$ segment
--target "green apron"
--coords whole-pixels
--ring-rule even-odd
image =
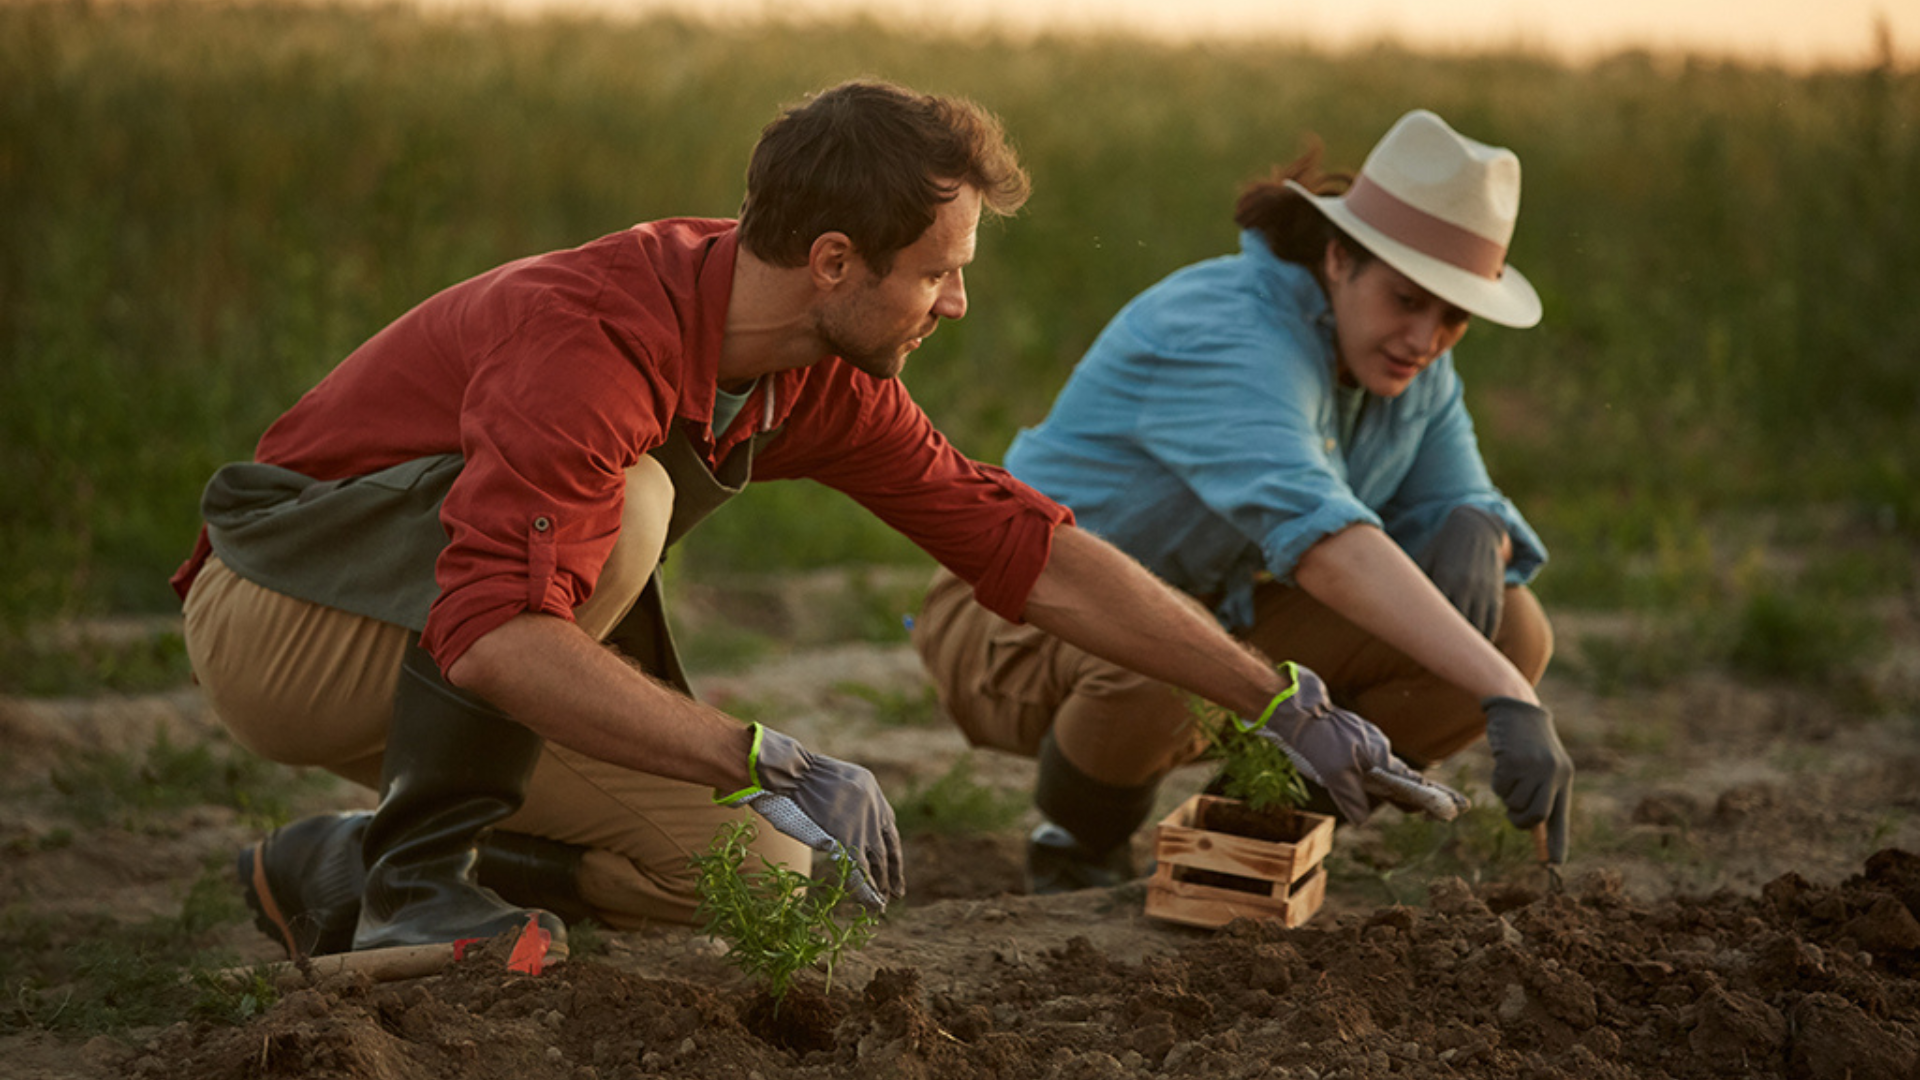
[[[458,454],[443,454],[414,459],[365,476],[319,482],[287,468],[251,462],[229,464],[218,470],[203,493],[201,509],[213,551],[238,576],[282,594],[421,631],[438,590],[433,566],[449,539],[439,519],[440,506],[464,463]],[[780,432],[760,432],[734,449],[716,470],[709,468],[680,423],[651,455],[666,471],[675,493],[665,544],[668,548],[749,483],[756,451]],[[652,675],[692,693],[667,626],[658,567],[628,615],[607,638]]]

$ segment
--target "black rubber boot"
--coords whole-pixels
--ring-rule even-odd
[[[290,959],[351,951],[366,879],[362,849],[370,812],[321,814],[288,824],[237,854],[236,868],[244,896],[259,929],[287,948]],[[519,833],[495,832],[479,846],[478,881],[515,905],[549,910],[571,925],[594,915],[577,888],[577,874],[587,848]]]
[[[479,882],[514,904],[553,912],[570,925],[592,918],[595,912],[579,892],[578,876],[587,848],[521,833],[496,831],[481,846],[477,873]]]
[[[517,907],[477,882],[479,848],[494,826],[520,808],[543,744],[539,736],[479,699],[446,683],[435,661],[413,641],[402,664],[393,717],[383,761],[381,801],[367,827],[362,848],[367,874],[354,941],[355,950],[489,938],[527,925],[530,916],[551,935],[548,959],[566,957],[566,928],[561,919],[547,910]]]
[[[1026,883],[1029,894],[1041,895],[1118,885],[1136,877],[1129,839],[1151,812],[1159,780],[1137,786],[1116,786],[1093,779],[1067,760],[1050,732],[1042,740],[1038,756],[1039,766],[1034,802],[1046,820],[1028,837]]]
[[[361,845],[371,813],[328,813],[288,823],[238,854],[235,865],[244,897],[259,928],[286,948],[290,959],[352,950],[365,878]]]

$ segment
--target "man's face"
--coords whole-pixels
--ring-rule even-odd
[[[974,256],[981,201],[980,192],[963,184],[955,198],[939,206],[934,223],[913,243],[897,252],[888,275],[876,276],[860,257],[853,258],[847,279],[826,298],[816,312],[815,330],[828,350],[863,372],[883,379],[898,376],[908,355],[935,329],[940,318],[959,319],[965,314],[967,304],[962,272]]]
[[[1391,399],[1399,396],[1426,366],[1457,343],[1465,333],[1470,318],[1466,312],[1442,300],[1378,258],[1359,265],[1335,243],[1328,248],[1326,271],[1330,307],[1335,319],[1340,375],[1376,396]]]

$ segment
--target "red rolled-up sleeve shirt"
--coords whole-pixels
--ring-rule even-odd
[[[675,422],[686,421],[713,463],[759,431],[780,430],[755,458],[754,479],[810,478],[849,495],[972,585],[984,606],[1016,621],[1048,557],[1054,527],[1073,520],[1069,511],[997,468],[972,461],[941,437],[898,380],[873,378],[835,358],[763,379],[726,437],[714,443],[710,429],[738,237],[731,220],[673,219],[634,227],[574,249],[519,260],[444,290],[412,309],[354,352],[265,432],[254,458],[322,480],[359,476],[424,456],[456,452],[465,460],[440,510],[448,541],[434,568],[439,594],[429,611],[422,641],[444,669],[487,633],[524,611],[566,617],[589,596],[618,535],[627,469],[665,441]],[[173,579],[183,597],[208,551],[204,533],[194,555]]]

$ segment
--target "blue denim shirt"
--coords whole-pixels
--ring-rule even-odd
[[[1290,583],[1298,559],[1317,541],[1358,522],[1380,526],[1408,553],[1419,553],[1453,507],[1473,504],[1503,520],[1515,546],[1507,580],[1527,583],[1547,559],[1539,537],[1490,479],[1479,452],[1450,351],[1438,358],[1396,399],[1369,398],[1349,441],[1341,440],[1331,316],[1323,293],[1307,269],[1274,257],[1258,233],[1246,231],[1241,252],[1185,267],[1143,292],[1117,314],[1079,363],[1044,422],[1016,435],[1005,464],[1019,478],[1073,509],[1080,525],[1108,539],[1175,586],[1195,595],[1221,597],[1218,614],[1231,629],[1251,625],[1253,584],[1262,570]]]

